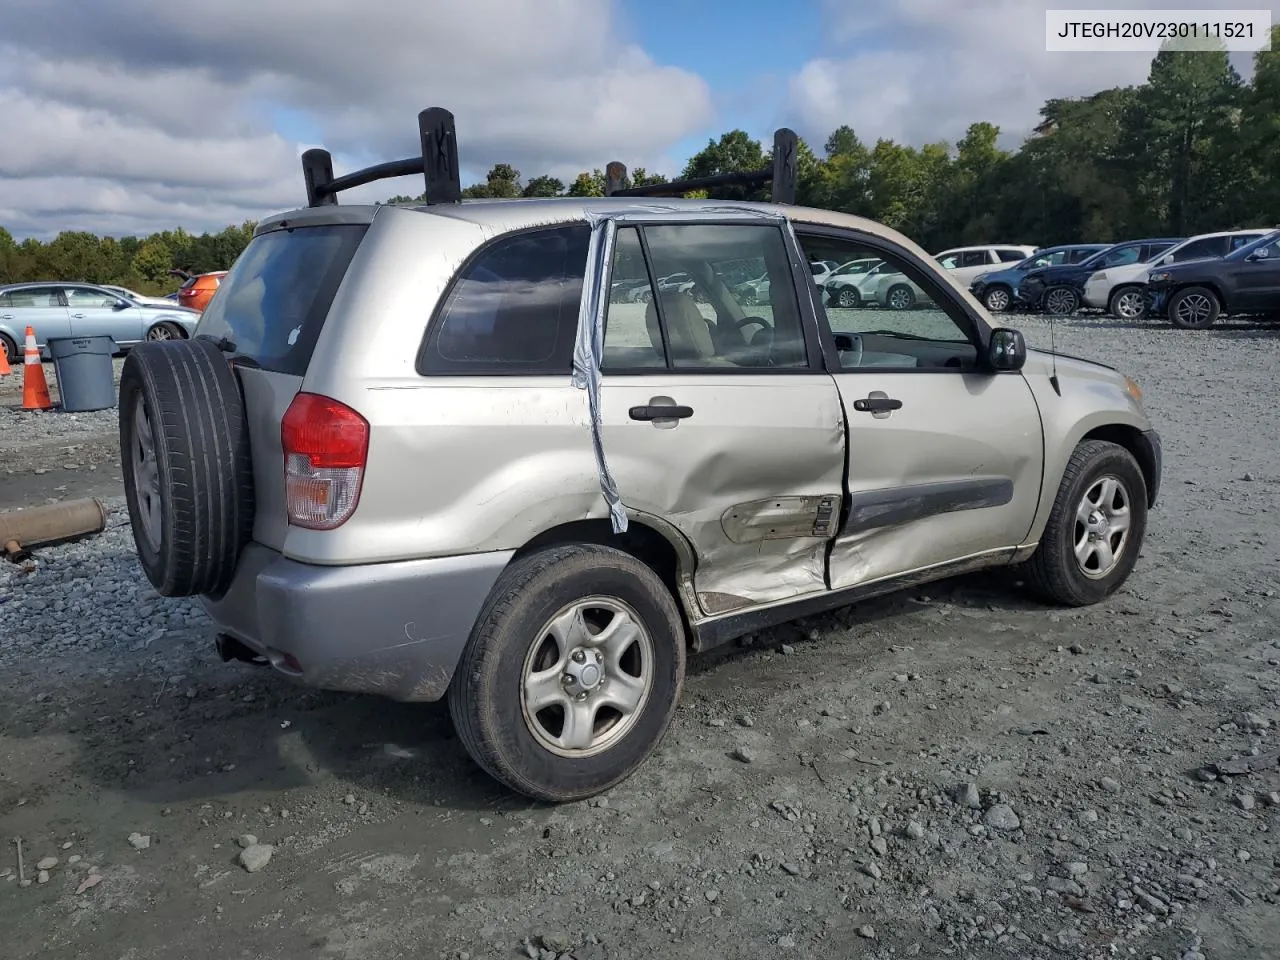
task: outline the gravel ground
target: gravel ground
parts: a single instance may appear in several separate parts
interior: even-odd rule
[[[1074,612],[1029,603],[1005,576],[982,575],[930,586],[760,634],[743,647],[694,661],[677,723],[644,770],[602,799],[556,809],[529,804],[504,792],[472,766],[452,737],[443,705],[417,706],[298,689],[255,667],[219,663],[199,604],[156,598],[137,569],[117,484],[101,483],[114,512],[103,536],[42,551],[36,572],[0,568],[0,834],[0,919],[5,957],[290,958],[309,953],[342,958],[919,957],[1275,958],[1280,952],[1278,677],[1280,410],[1274,400],[1280,329],[1231,323],[1197,334],[1082,317],[1056,324],[1058,349],[1115,363],[1139,380],[1166,445],[1165,485],[1141,561],[1127,588],[1106,604]],[[68,477],[115,472],[114,413],[36,417],[0,409],[6,497],[20,478],[33,501],[76,495]],[[1043,321],[1017,317],[1034,345],[1049,342]],[[19,883],[16,837],[20,837],[26,886]]]

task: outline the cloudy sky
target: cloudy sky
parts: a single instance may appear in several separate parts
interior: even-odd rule
[[[865,141],[884,136],[915,144],[940,138],[955,141],[975,119],[1000,124],[1011,147],[1036,123],[1038,106],[1048,97],[1077,95],[1146,78],[1150,55],[1046,53],[1044,8],[1105,7],[1108,3],[1029,0],[791,0],[788,14],[766,0],[379,0],[221,0],[188,11],[169,0],[6,0],[0,53],[0,223],[21,239],[76,228],[117,235],[181,226],[198,233],[299,205],[305,200],[298,157],[306,147],[322,143],[334,152],[336,172],[416,152],[416,113],[425,106],[444,105],[456,113],[465,179],[479,179],[493,162],[511,161],[526,178],[548,172],[565,179],[615,158],[672,175],[709,138],[738,125],[767,141],[774,126],[787,124],[818,145],[837,124],[850,123]],[[343,195],[353,201],[421,191],[421,183],[406,178]],[[1127,0],[1126,7],[1206,8],[1224,3]],[[1277,9],[1280,0],[1249,0],[1251,8]],[[1248,54],[1235,60],[1247,72]]]

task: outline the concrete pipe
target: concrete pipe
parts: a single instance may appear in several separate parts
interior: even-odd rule
[[[0,513],[0,547],[12,562],[18,563],[30,558],[30,548],[48,545],[102,532],[106,524],[106,510],[102,502],[96,499],[83,499]]]

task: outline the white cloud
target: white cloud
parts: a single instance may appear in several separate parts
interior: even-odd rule
[[[86,4],[81,0],[9,0],[0,41],[0,116],[4,117],[4,148],[0,150],[0,222],[18,236],[47,236],[65,228],[121,233],[167,228],[214,229],[301,203],[303,190],[298,154],[304,146],[277,133],[272,105],[303,119],[306,135],[334,151],[336,172],[417,152],[416,113],[425,106],[446,106],[456,114],[462,165],[476,178],[498,161],[512,162],[528,177],[548,172],[566,178],[615,158],[652,168],[676,142],[712,123],[713,106],[707,84],[694,73],[661,64],[617,34],[608,0],[473,0],[464,6],[439,0],[364,0],[223,0],[213,12],[193,14],[165,0],[115,0],[110,4]],[[350,192],[352,200],[420,192],[422,185],[405,178]]]
[[[830,48],[792,76],[790,86],[791,109],[799,130],[819,145],[834,128],[847,122],[869,144],[882,137],[916,145],[941,139],[956,143],[970,123],[985,120],[1001,127],[1003,145],[1016,147],[1038,122],[1038,110],[1048,98],[1087,95],[1112,86],[1138,84],[1147,79],[1152,55],[1113,53],[1050,53],[1045,50],[1045,9],[1207,9],[1216,4],[1181,0],[1127,0],[1122,4],[1067,0],[898,0],[891,4],[822,0],[824,33]],[[1232,62],[1245,74],[1252,55],[1235,54]],[[1274,0],[1260,8],[1280,9]]]

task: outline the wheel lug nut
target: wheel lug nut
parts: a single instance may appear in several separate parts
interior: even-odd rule
[[[578,694],[576,698],[577,700],[581,701],[586,699],[588,695],[586,691],[583,691]]]
[[[572,657],[573,661],[577,663],[583,663],[586,658],[585,652],[581,649],[573,650]]]
[[[602,656],[600,652],[596,651],[594,656],[596,663],[602,663]]]
[[[567,673],[562,676],[562,684],[567,686],[573,682],[573,677]]]

